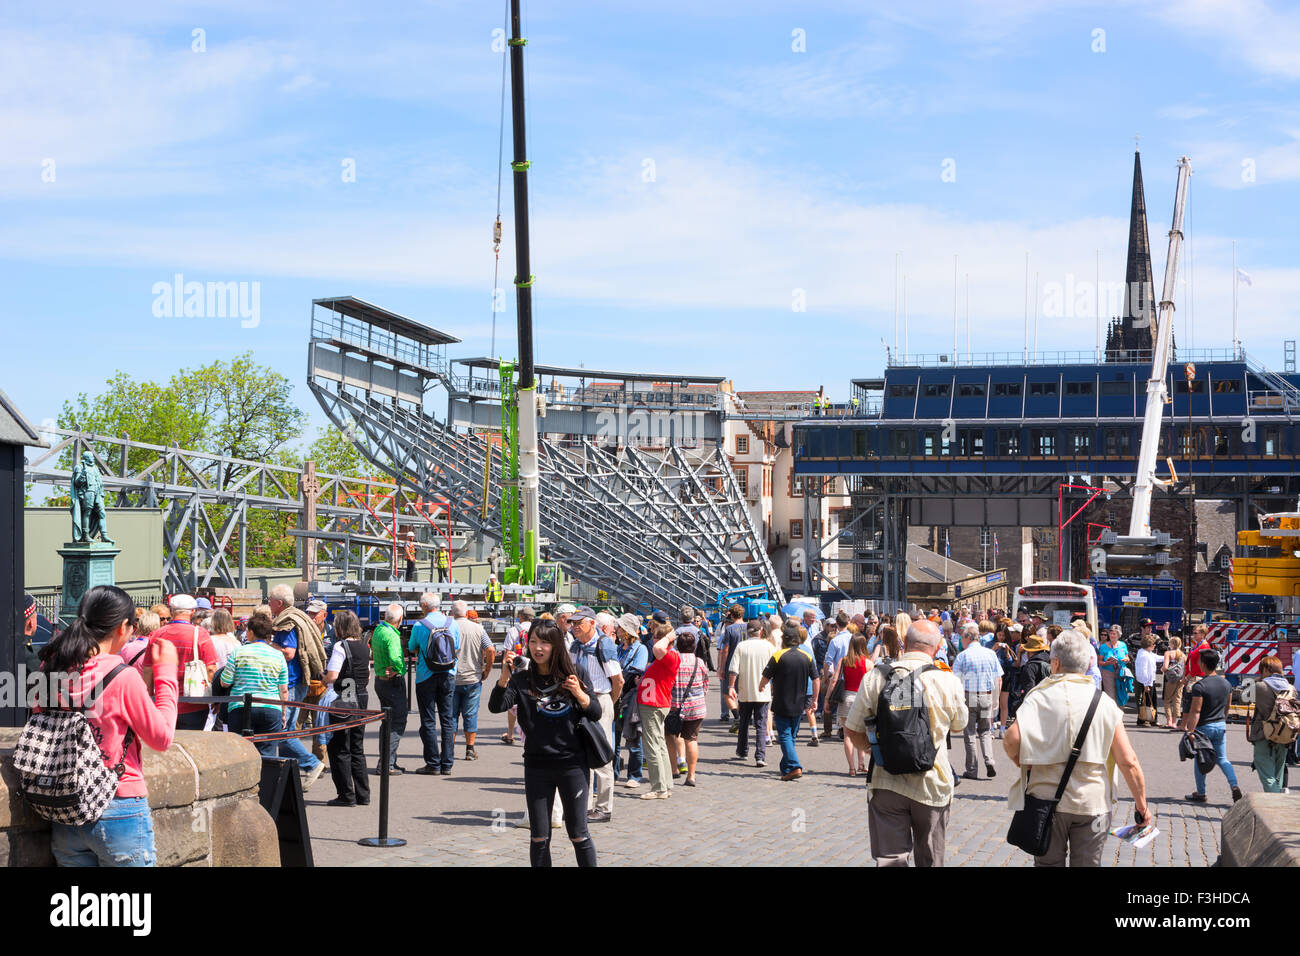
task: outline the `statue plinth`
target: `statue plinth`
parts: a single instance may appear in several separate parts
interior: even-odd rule
[[[98,585],[115,585],[115,558],[122,551],[119,546],[98,541],[85,542],[69,542],[57,551],[63,560],[62,591],[59,619],[66,625],[76,617],[79,604],[86,591]]]

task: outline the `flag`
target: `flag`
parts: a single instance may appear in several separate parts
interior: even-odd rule
[[[996,567],[998,562],[998,537],[996,532],[993,533],[994,566]]]
[[[1237,271],[1237,277],[1239,281],[1249,286],[1253,286],[1252,280],[1250,275],[1242,269],[1238,268]]]
[[[950,558],[950,543],[949,532],[945,529],[945,541],[944,554],[945,558]]]

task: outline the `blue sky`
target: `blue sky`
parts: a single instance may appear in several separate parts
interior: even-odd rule
[[[1178,156],[1193,159],[1189,243],[1178,293],[1180,341],[1204,348],[1230,345],[1232,239],[1253,286],[1241,289],[1241,336],[1250,352],[1275,367],[1300,315],[1300,105],[1300,12],[1276,2],[1078,4],[1030,0],[912,5],[853,2],[525,3],[537,357],[543,363],[728,375],[741,388],[818,388],[843,398],[850,377],[879,373],[894,332],[894,254],[907,274],[911,352],[951,350],[954,253],[968,282],[974,350],[1022,349],[1026,250],[1039,285],[1092,283],[1099,250],[1102,282],[1122,281],[1134,134],[1140,135],[1157,276],[1161,274]],[[0,270],[9,356],[2,386],[34,422],[53,417],[71,393],[95,389],[118,368],[148,378],[250,349],[294,380],[299,404],[323,421],[303,382],[310,299],[352,293],[465,338],[455,356],[489,352],[501,58],[491,47],[505,4],[493,2],[255,4],[45,4],[0,12]],[[260,324],[244,329],[237,318],[156,318],[152,286],[179,273],[189,280],[260,283]],[[1092,348],[1093,313],[1040,319],[1040,349]],[[513,298],[497,319],[497,353],[513,356]],[[508,172],[504,195],[503,285],[513,273]]]

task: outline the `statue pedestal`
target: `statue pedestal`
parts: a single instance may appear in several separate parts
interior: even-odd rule
[[[115,558],[122,550],[118,546],[95,541],[91,542],[70,542],[57,551],[63,560],[62,591],[59,618],[65,625],[75,619],[80,601],[90,588],[100,585],[115,585]]]

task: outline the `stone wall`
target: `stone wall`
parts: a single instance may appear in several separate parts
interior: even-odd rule
[[[1231,807],[1224,815],[1221,826],[1221,866],[1300,866],[1300,805],[1294,795],[1251,793]]]
[[[158,866],[280,866],[276,825],[257,800],[262,762],[256,747],[234,734],[178,730],[171,748],[162,753],[143,748],[143,766],[154,824]],[[52,866],[49,824],[32,813],[18,794],[11,755],[21,730],[0,727],[0,866]]]

